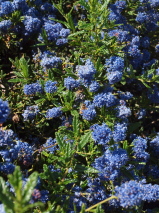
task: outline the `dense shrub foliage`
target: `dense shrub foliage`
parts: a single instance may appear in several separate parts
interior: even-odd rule
[[[158,118],[159,90],[159,0],[127,0],[123,1],[107,0],[64,0],[0,0],[0,6],[0,161],[0,212],[13,213],[34,212],[55,213],[82,213],[87,212],[106,213],[159,213],[159,163],[158,159],[159,151],[159,122]]]

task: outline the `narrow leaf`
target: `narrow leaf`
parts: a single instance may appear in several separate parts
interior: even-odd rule
[[[14,210],[13,197],[9,191],[5,182],[1,176],[0,178],[0,199],[2,203],[6,206],[7,206],[7,208],[12,210],[13,208]]]
[[[29,177],[27,182],[24,187],[23,192],[22,190],[23,201],[27,203],[27,201],[28,203],[30,199],[33,191],[35,187],[37,182],[38,174],[39,173],[35,172],[33,173],[29,176]]]
[[[16,190],[23,188],[22,187],[22,175],[20,169],[21,168],[17,166],[14,171],[13,174],[9,175],[8,176],[9,181],[11,184],[15,189]]]
[[[80,138],[82,138],[78,146],[80,150],[90,141],[91,137],[91,132],[86,133],[83,137]]]

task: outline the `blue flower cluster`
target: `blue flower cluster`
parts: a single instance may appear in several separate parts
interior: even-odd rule
[[[146,184],[141,182],[136,182],[138,181],[131,180],[131,181],[124,183],[120,186],[117,186],[115,189],[116,194],[115,194],[119,199],[120,205],[125,208],[134,207],[134,206],[138,206],[140,205],[142,201],[156,201],[158,198],[159,189],[159,185]]]
[[[119,148],[113,151],[109,150],[105,151],[103,155],[100,157],[95,159],[94,164],[93,162],[93,167],[97,169],[99,171],[98,175],[101,180],[110,180],[114,181],[118,176],[119,174],[119,170],[121,167],[125,165],[128,160],[128,156],[126,150]]]
[[[110,141],[112,136],[112,132],[110,128],[104,123],[101,125],[96,124],[91,127],[92,131],[93,129],[92,133],[92,137],[95,142],[97,142],[97,144],[107,145],[109,141]]]
[[[53,42],[57,42],[56,43],[57,46],[65,44],[68,42],[67,38],[70,33],[70,30],[68,29],[63,28],[62,25],[63,24],[51,22],[46,21],[44,24],[44,30],[45,30],[48,37],[48,40]]]
[[[94,119],[96,116],[96,111],[94,105],[89,105],[88,108],[82,110],[81,112],[83,119],[90,121]]]
[[[24,93],[26,95],[35,95],[37,93],[43,93],[43,89],[41,85],[41,83],[40,85],[37,81],[37,83],[28,84],[24,85],[24,89],[23,87]]]
[[[158,133],[154,139],[150,141],[150,147],[152,150],[153,155],[154,155],[158,156],[159,152],[159,135]]]
[[[133,143],[134,147],[133,146],[134,156],[135,156],[137,161],[142,162],[147,162],[150,156],[148,152],[146,152],[147,146],[147,140],[142,138],[143,137],[138,137],[134,139],[132,143]]]
[[[9,20],[4,20],[0,22],[0,34],[1,34],[5,33],[9,31],[10,28],[11,30],[12,22]]]
[[[47,69],[55,68],[59,67],[57,66],[62,63],[61,59],[60,58],[55,56],[51,57],[48,57],[46,54],[45,57],[43,57],[40,63],[40,65],[44,68],[45,72]]]
[[[113,139],[115,142],[119,142],[125,140],[126,136],[127,128],[127,123],[118,123],[114,125]]]
[[[1,130],[0,133],[0,147],[1,145],[0,155],[3,160],[3,164],[2,162],[0,166],[0,171],[4,173],[4,174],[8,174],[13,173],[15,167],[14,162],[16,161],[25,168],[27,168],[32,165],[33,161],[33,146],[28,143],[29,142],[23,142],[20,140],[19,139],[13,131],[9,130]]]
[[[48,151],[53,154],[57,149],[57,147],[56,140],[50,137],[51,138],[49,138],[45,141],[47,142],[43,144],[43,147]]]
[[[25,18],[23,22],[25,27],[24,31],[25,35],[25,36],[29,36],[35,33],[36,33],[40,32],[41,26],[41,22],[38,18],[34,18],[30,16],[25,16]]]
[[[32,196],[30,202],[32,204],[38,201],[40,201],[44,203],[46,203],[49,199],[49,191],[47,190],[40,190],[35,188],[32,194]]]
[[[48,80],[45,84],[45,85],[44,89],[46,93],[53,93],[57,91],[57,85],[56,87],[57,82],[56,81],[54,82],[50,80]]]
[[[117,106],[116,109],[117,113],[117,117],[124,119],[130,116],[131,115],[131,111],[130,108],[124,105],[119,105],[121,106]]]
[[[46,118],[49,119],[60,117],[62,114],[61,107],[53,107],[55,108],[48,109],[46,113]]]
[[[148,36],[144,36],[148,33],[157,29],[157,23],[159,19],[159,14],[157,11],[156,7],[157,4],[153,2],[153,3],[149,1],[143,1],[145,2],[141,2],[141,6],[138,7],[135,12],[137,13],[135,21],[140,25],[144,26],[143,27],[140,32],[137,28],[134,28],[134,26],[130,25],[126,17],[122,15],[122,11],[128,6],[125,1],[124,7],[120,10],[116,5],[116,3],[110,5],[110,12],[109,19],[115,21],[115,23],[120,24],[114,31],[114,29],[109,31],[109,36],[113,36],[116,37],[119,42],[126,43],[127,45],[123,49],[126,54],[126,56],[130,58],[130,62],[132,65],[134,69],[136,69],[140,67],[144,67],[144,69],[152,64],[148,63],[151,61],[151,55],[149,51],[150,42],[150,38]],[[151,62],[154,63],[154,61]],[[121,2],[123,1],[118,1]],[[157,46],[156,49],[157,51]]]
[[[56,18],[57,11],[54,6],[50,3],[41,1],[34,1],[34,6],[32,6],[33,2],[29,2],[25,0],[20,0],[6,1],[6,0],[0,2],[0,17],[4,19],[0,23],[0,33],[5,33],[10,32],[15,33],[18,37],[22,37],[26,41],[25,42],[31,38],[39,38],[39,41],[44,42],[43,33],[45,31],[48,41],[54,41],[56,46],[62,45],[68,43],[68,42],[67,38],[70,33],[70,29],[67,29],[63,28],[62,24],[53,22],[50,18]],[[13,14],[18,14],[18,12],[20,16],[13,25],[11,21]],[[20,44],[24,43],[22,42],[18,43]]]
[[[110,84],[112,84],[116,83],[120,81],[122,77],[124,68],[124,60],[122,58],[114,56],[113,55],[110,59],[106,59],[106,63],[105,63],[107,70],[108,73],[107,74],[108,80]]]
[[[0,122],[1,124],[5,122],[9,115],[10,111],[10,109],[7,101],[2,101],[4,100],[0,99]]]
[[[24,109],[24,113],[22,115],[24,119],[24,121],[31,120],[33,120],[35,117],[39,112],[40,111],[37,105],[33,106],[27,106],[25,111]]]
[[[101,106],[111,107],[117,105],[118,102],[116,97],[110,92],[104,92],[102,93],[98,93],[98,94],[94,96],[93,104],[97,107],[103,107]]]
[[[96,70],[93,64],[90,60],[87,60],[85,64],[86,65],[80,65],[76,66],[76,68],[77,76],[81,79],[84,84],[85,85],[87,86],[91,81],[93,79],[94,75],[96,72]]]
[[[68,90],[72,90],[76,88],[78,88],[79,84],[79,81],[71,77],[68,77],[64,79],[64,85]]]

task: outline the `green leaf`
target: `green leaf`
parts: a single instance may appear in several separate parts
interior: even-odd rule
[[[89,142],[90,142],[91,138],[91,132],[86,133],[83,137],[82,135],[81,140],[78,145],[79,150],[80,152],[82,148]]]
[[[85,33],[85,30],[80,30],[82,31],[79,31],[75,33],[70,34],[68,37],[68,39],[73,39],[75,36],[80,35]]]
[[[96,169],[92,167],[88,167],[85,171],[85,173],[90,173],[88,174],[93,173],[98,173],[100,172]]]
[[[62,136],[58,133],[56,133],[56,140],[61,150],[64,144],[64,142]]]
[[[128,147],[128,143],[126,139],[123,143],[123,149],[127,150],[129,146]]]
[[[8,82],[19,83],[19,82],[22,83],[26,83],[28,82],[24,79],[20,78],[16,78],[12,79],[9,79]]]
[[[44,207],[44,203],[40,202],[36,202],[32,204],[29,204],[24,207],[22,212],[26,212],[30,209],[37,207],[39,208],[40,207]],[[42,211],[37,211],[40,212]]]
[[[37,100],[35,100],[36,105],[37,104],[43,103],[47,100],[45,98],[41,98]]]
[[[14,171],[13,174],[9,175],[8,176],[9,181],[11,184],[15,189],[15,190],[19,190],[20,189],[21,191],[22,185],[22,175],[20,169],[20,168],[21,167],[17,166]]]
[[[84,8],[88,11],[89,11],[90,7],[88,3],[84,0],[79,0],[78,3],[83,6],[84,6]]]
[[[56,19],[52,18],[48,18],[51,20],[53,20],[57,22],[61,23],[67,27],[68,29],[70,27],[68,23],[67,22]]]
[[[140,127],[142,122],[136,122],[134,123],[130,123],[129,128],[128,129],[129,133],[133,133],[132,132]]]
[[[75,151],[74,149],[73,151],[73,148],[71,144],[72,143],[67,143],[65,149],[66,154],[65,157],[68,161],[72,156]]]
[[[28,179],[27,183],[25,185],[23,191],[22,189],[23,202],[27,203],[27,201],[28,203],[30,199],[33,191],[35,187],[37,182],[38,174],[39,173],[35,172],[31,174]]]
[[[0,201],[6,206],[9,211],[10,209],[10,212],[14,212],[12,210],[14,209],[13,198],[12,194],[10,193],[6,184],[2,177],[0,177]]]
[[[76,138],[78,136],[80,132],[79,123],[79,117],[78,119],[79,115],[77,117],[77,115],[73,117],[73,123],[72,121],[73,131]]]
[[[23,57],[21,57],[19,61],[19,64],[24,78],[29,78],[29,68],[28,61]]]

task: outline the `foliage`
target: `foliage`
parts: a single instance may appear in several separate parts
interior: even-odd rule
[[[2,212],[41,212],[78,213],[91,212],[102,213],[135,212],[139,213],[158,212],[159,186],[159,164],[158,160],[159,148],[158,110],[159,96],[159,71],[158,66],[159,42],[158,38],[159,8],[159,1],[147,0],[125,1],[103,0],[65,0],[34,0],[9,0],[0,2],[0,117],[0,207]]]

